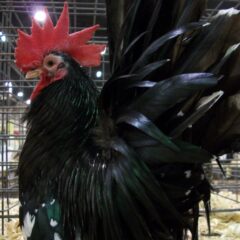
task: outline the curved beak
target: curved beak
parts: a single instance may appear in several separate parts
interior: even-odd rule
[[[39,78],[42,72],[42,69],[40,68],[38,68],[27,72],[25,76],[26,79],[32,79]]]

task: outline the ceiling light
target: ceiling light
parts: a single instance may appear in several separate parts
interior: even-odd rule
[[[23,97],[24,95],[24,93],[22,92],[18,92],[17,95],[19,97]]]
[[[1,35],[1,40],[2,42],[6,42],[6,36],[5,35]]]
[[[46,12],[42,10],[40,10],[36,11],[36,13],[34,15],[34,19],[39,22],[43,22],[41,23],[45,22],[46,18]]]
[[[97,71],[96,73],[96,77],[99,78],[102,76],[102,71]]]
[[[8,86],[8,92],[11,93],[12,93],[13,89],[12,86],[12,82],[5,82],[4,86],[5,85],[7,88]]]
[[[26,99],[26,104],[29,105],[31,104],[31,100],[29,98],[27,101]]]

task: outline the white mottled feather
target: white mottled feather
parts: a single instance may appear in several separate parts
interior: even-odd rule
[[[58,224],[58,222],[56,220],[52,219],[50,220],[50,224],[52,227],[56,227]]]
[[[24,218],[24,220],[22,229],[24,238],[26,239],[31,236],[32,232],[35,222],[35,216],[30,214],[31,213],[27,212]]]
[[[62,240],[62,239],[58,233],[54,233],[54,240]]]

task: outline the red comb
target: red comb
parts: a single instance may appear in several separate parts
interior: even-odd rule
[[[58,51],[66,53],[76,60],[80,64],[83,66],[98,66],[100,63],[100,54],[104,49],[106,45],[99,45],[93,44],[89,45],[85,44],[90,40],[97,29],[99,25],[92,26],[81,31],[69,34],[69,16],[68,5],[65,1],[63,10],[55,28],[47,10],[46,11],[47,16],[46,21],[43,27],[40,26],[36,20],[32,19],[32,26],[31,30],[33,34],[29,35],[20,30],[18,32],[19,37],[17,41],[17,46],[15,50],[16,65],[24,72],[40,66],[42,62],[44,55],[51,51]]]

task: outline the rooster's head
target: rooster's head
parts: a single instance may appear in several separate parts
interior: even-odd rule
[[[56,81],[64,78],[68,71],[68,67],[63,55],[67,55],[82,66],[88,67],[91,66],[98,66],[100,63],[100,56],[105,47],[104,45],[86,44],[92,37],[99,25],[93,26],[74,33],[69,34],[69,15],[67,2],[64,7],[56,26],[54,26],[47,10],[45,10],[47,16],[45,24],[42,27],[36,20],[32,20],[31,34],[29,35],[20,30],[18,32],[17,46],[15,50],[16,65],[22,72],[26,73],[26,79],[40,77],[40,81],[35,88],[32,94],[31,99],[35,98],[43,88]]]

